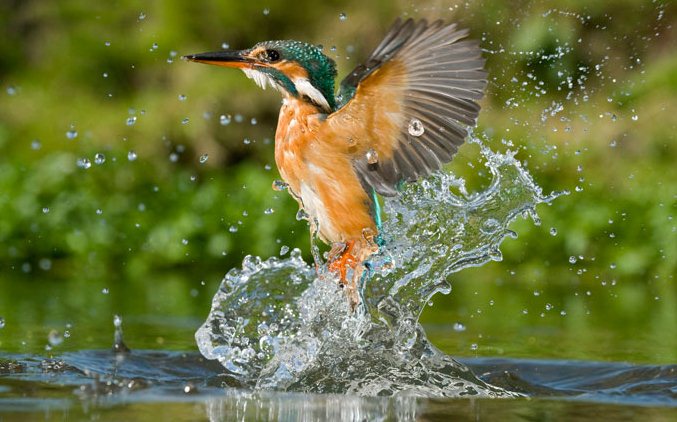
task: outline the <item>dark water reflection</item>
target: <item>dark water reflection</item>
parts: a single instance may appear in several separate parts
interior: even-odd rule
[[[509,419],[541,420],[546,419],[569,419],[597,420],[601,417],[616,420],[647,418],[651,420],[673,420],[677,413],[677,365],[635,365],[616,363],[503,359],[467,359],[462,361],[486,382],[528,395],[526,399],[441,399],[399,395],[392,397],[364,397],[340,395],[313,395],[296,393],[246,390],[239,388],[235,380],[224,374],[221,366],[194,353],[137,350],[125,355],[118,355],[106,350],[65,353],[53,359],[23,355],[0,355],[0,421],[31,417],[58,420],[72,419],[121,420],[132,417],[136,420],[167,418],[174,420],[445,420],[452,418],[504,420]]]

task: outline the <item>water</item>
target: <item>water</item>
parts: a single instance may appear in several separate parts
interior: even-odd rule
[[[677,413],[677,366],[632,365],[616,363],[499,359],[466,359],[461,362],[486,381],[502,388],[527,394],[531,399],[496,400],[477,398],[471,400],[435,399],[403,394],[393,397],[366,397],[354,395],[291,393],[246,390],[231,383],[232,379],[223,375],[220,365],[194,353],[140,350],[118,355],[111,350],[86,350],[61,354],[58,358],[21,355],[6,355],[0,358],[0,414],[3,421],[35,419],[64,420],[122,420],[132,413],[140,420],[266,420],[396,420],[406,421],[456,418],[469,419],[557,419],[598,420],[602,417],[618,420],[631,420],[642,416],[652,420],[673,420]]]
[[[431,344],[418,320],[433,294],[450,292],[449,276],[462,269],[501,259],[500,244],[507,237],[517,237],[508,225],[519,216],[529,216],[538,223],[535,208],[556,198],[559,194],[545,195],[511,153],[494,153],[475,138],[492,178],[487,188],[468,194],[464,181],[449,174],[438,173],[420,183],[407,186],[401,196],[385,201],[386,220],[382,232],[385,246],[367,262],[368,271],[359,288],[360,304],[353,312],[335,278],[320,261],[316,264],[319,270],[303,261],[299,250],[294,250],[287,259],[247,257],[241,269],[233,269],[225,277],[213,300],[211,313],[196,334],[197,345],[205,358],[220,361],[229,377],[247,388],[314,393],[354,394],[364,396],[389,396],[403,394],[434,396],[518,397],[515,393],[493,386],[476,377],[468,368],[441,352]]]

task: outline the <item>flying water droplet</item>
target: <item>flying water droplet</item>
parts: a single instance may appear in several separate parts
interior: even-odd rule
[[[374,149],[369,149],[366,154],[367,163],[370,165],[374,165],[377,164],[379,159],[378,154]]]
[[[299,209],[297,213],[296,214],[296,220],[299,221],[305,220],[309,220],[309,216],[305,211],[304,209]]]
[[[264,8],[263,10],[263,14],[264,16],[268,16],[270,13],[270,9],[268,8]]]
[[[62,336],[55,330],[51,330],[48,335],[48,341],[50,345],[52,347],[60,345],[63,341],[64,340]]]
[[[91,166],[92,165],[90,160],[86,158],[81,158],[77,160],[77,166],[80,168],[85,169],[85,170],[90,168]]]
[[[231,115],[227,114],[228,115],[221,115],[219,120],[221,125],[224,126],[225,126],[231,123],[232,118]]]
[[[50,211],[51,210],[47,207],[43,207],[42,210],[43,214],[48,214]]]
[[[423,123],[420,120],[416,119],[412,119],[409,123],[408,127],[408,131],[410,135],[417,137],[418,137],[424,134],[425,130]]]
[[[41,144],[40,140],[36,139],[31,142],[31,149],[33,150],[37,150],[41,149]]]
[[[209,157],[207,153],[205,153],[199,157],[199,160],[200,164],[205,164],[208,160]]]
[[[138,20],[141,21],[145,20],[146,16],[147,15],[143,12],[141,12],[138,17]]]
[[[577,258],[574,256],[570,256],[569,259],[569,263],[571,264],[575,264],[577,262]]]
[[[137,117],[135,116],[131,116],[126,119],[126,124],[127,126],[131,126],[135,125],[136,121],[137,121]]]
[[[76,138],[78,136],[78,132],[72,127],[66,133],[66,137],[71,140]]]
[[[558,232],[556,228],[552,227],[551,229],[550,227],[550,235],[552,236],[556,236]]]
[[[283,245],[280,249],[279,255],[282,256],[286,255],[289,251],[289,247],[285,245]]]
[[[276,191],[283,191],[287,189],[288,188],[288,184],[281,180],[274,180],[272,185],[272,189]]]
[[[130,150],[127,155],[128,161],[135,161],[137,159],[137,155],[134,150]]]
[[[459,322],[455,322],[453,326],[454,331],[458,332],[462,332],[466,330],[466,326],[463,324]]]
[[[183,94],[179,94],[178,96],[178,100],[181,101],[185,101],[187,98],[187,96]]]
[[[347,14],[342,12],[343,13],[339,13],[339,20],[342,21],[342,22],[347,20]]]
[[[94,159],[95,164],[100,165],[104,164],[106,160],[106,158],[104,154],[100,153],[96,153]]]
[[[234,233],[236,233],[238,230],[237,226],[233,225],[232,224],[229,228],[229,232]]]
[[[0,329],[4,328],[6,324],[5,319],[2,317],[0,317]]]
[[[274,213],[274,209],[272,208],[268,208],[264,210],[264,214],[269,215],[273,214]]]

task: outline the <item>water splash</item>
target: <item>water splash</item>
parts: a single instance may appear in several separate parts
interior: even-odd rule
[[[327,268],[316,269],[303,261],[299,249],[293,250],[288,259],[246,257],[241,268],[229,271],[213,299],[210,315],[195,335],[199,348],[205,358],[218,360],[231,378],[246,387],[320,393],[349,393],[367,396],[405,394],[433,396],[510,396],[514,394],[483,382],[468,369],[431,345],[417,319],[434,293],[450,293],[449,276],[463,268],[501,259],[500,244],[507,237],[517,236],[507,226],[519,216],[529,216],[538,224],[535,206],[554,200],[559,194],[546,196],[511,153],[501,154],[493,152],[476,139],[493,179],[483,191],[467,193],[464,180],[440,172],[416,184],[408,185],[400,196],[385,201],[386,220],[383,227],[385,245],[379,253],[369,259],[366,275],[360,288],[361,304],[354,313]]]

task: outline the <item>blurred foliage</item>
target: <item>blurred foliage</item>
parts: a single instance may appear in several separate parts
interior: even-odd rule
[[[460,273],[455,283],[462,291],[440,301],[462,309],[481,288],[475,280],[491,280],[550,289],[577,286],[562,296],[561,308],[593,286],[639,285],[641,293],[624,296],[620,312],[629,311],[659,295],[674,317],[677,240],[674,217],[677,206],[676,126],[677,94],[676,16],[673,3],[624,0],[615,2],[557,1],[390,2],[295,1],[293,9],[284,1],[148,2],[121,0],[108,4],[74,0],[55,1],[12,1],[0,2],[0,267],[4,277],[71,279],[86,274],[88,279],[139,280],[159,270],[185,269],[199,279],[239,264],[244,254],[273,255],[284,245],[309,251],[307,227],[294,219],[297,204],[286,195],[269,189],[276,177],[272,144],[279,100],[277,93],[261,92],[238,72],[182,62],[180,55],[217,49],[225,43],[242,49],[264,39],[289,38],[322,43],[344,74],[369,53],[397,15],[456,20],[483,43],[491,82],[477,131],[491,140],[492,149],[515,149],[544,190],[568,190],[572,193],[538,210],[544,224],[515,223],[519,238],[504,243],[504,261]],[[487,178],[474,146],[464,146],[449,168],[478,189]],[[443,308],[428,315],[429,321],[443,319]]]

